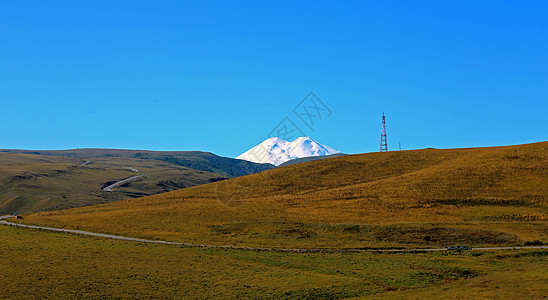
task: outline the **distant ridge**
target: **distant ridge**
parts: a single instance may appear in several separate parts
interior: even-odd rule
[[[272,164],[261,164],[218,156],[208,152],[192,151],[159,151],[108,149],[35,150],[0,149],[0,213],[22,213],[72,208],[150,195],[228,179],[274,168]]]
[[[271,164],[257,164],[257,163],[219,156],[209,152],[195,151],[161,151],[139,150],[115,149],[89,148],[79,148],[81,149],[58,150],[32,150],[10,149],[0,149],[0,152],[10,153],[31,154],[57,156],[72,158],[79,158],[83,159],[97,157],[119,157],[126,158],[147,159],[168,162],[180,166],[202,171],[211,172],[230,177],[236,177],[258,172],[273,168]]]

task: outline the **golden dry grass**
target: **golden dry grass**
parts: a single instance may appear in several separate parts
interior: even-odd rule
[[[26,222],[44,225],[83,229],[99,232],[186,242],[284,247],[346,247],[441,246],[450,244],[489,245],[517,245],[529,240],[547,242],[548,230],[548,142],[504,147],[437,150],[423,150],[353,155],[288,166],[229,180],[152,196],[90,207],[28,215]]]

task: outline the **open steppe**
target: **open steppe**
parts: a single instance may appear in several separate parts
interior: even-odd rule
[[[84,230],[131,237],[203,244],[254,247],[315,249],[358,249],[425,248],[459,245],[474,246],[518,246],[547,243],[548,226],[548,142],[504,147],[437,150],[433,149],[352,155],[292,165],[245,176],[151,196],[65,210],[26,214],[20,223]],[[136,243],[9,227],[0,227],[2,244],[0,282],[0,297],[22,298],[26,295],[47,294],[54,298],[78,297],[107,298],[287,298],[332,299],[357,297],[387,299],[420,299],[436,297],[446,299],[479,298],[517,298],[538,299],[548,294],[546,250],[453,251],[385,253],[373,252],[349,253],[296,253],[202,248]]]
[[[171,241],[231,245],[306,248],[430,247],[462,244],[473,246],[512,246],[535,240],[548,243],[547,228],[548,165],[547,152],[548,142],[506,147],[438,150],[424,150],[352,155],[293,165],[214,183],[151,196],[95,206],[34,214],[26,217],[28,223]]]
[[[237,298],[270,299],[335,299],[356,297],[382,299],[425,299],[435,297],[446,299],[516,299],[540,299],[548,293],[546,269],[546,251],[525,250],[513,251],[481,252],[394,253],[308,254],[205,249],[132,243],[0,226],[1,247],[0,256],[0,299],[59,299],[74,298],[131,299],[135,298],[176,299],[212,298],[231,299]]]

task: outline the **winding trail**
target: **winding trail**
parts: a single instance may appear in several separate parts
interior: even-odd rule
[[[103,191],[107,191],[111,192],[112,191],[111,189],[116,187],[127,182],[137,179],[146,175],[144,174],[141,175],[133,176],[116,182],[104,188],[103,187]]]
[[[85,161],[79,164],[79,166],[85,166],[93,162],[89,161],[85,160],[87,161]]]
[[[229,246],[173,242],[158,240],[153,240],[127,237],[77,230],[57,228],[29,225],[4,221],[3,219],[14,217],[11,215],[0,216],[0,224],[10,226],[32,229],[50,231],[89,236],[126,241],[154,244],[174,245],[181,246],[206,248],[257,251],[288,252],[286,253],[343,253],[366,252],[424,252],[449,251],[443,248],[419,249],[346,249],[302,249],[280,248],[247,247],[237,246]],[[481,250],[485,251],[498,250],[535,249],[548,249],[548,246],[520,246],[516,247],[488,247],[472,248],[468,250]]]
[[[147,174],[143,174],[141,175],[133,176],[116,182],[102,189],[103,191],[107,191],[111,192],[113,187],[114,188],[125,183],[136,179],[142,177],[146,175]],[[85,166],[92,163],[92,161],[85,160],[85,161],[79,164],[79,166]],[[139,170],[133,167],[125,167],[128,169],[132,171],[133,172],[139,173]]]

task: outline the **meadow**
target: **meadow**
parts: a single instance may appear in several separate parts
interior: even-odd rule
[[[538,299],[548,294],[546,251],[527,250],[490,252],[485,251],[422,253],[333,253],[329,254],[313,253],[307,254],[208,249],[134,243],[0,226],[0,299],[62,299],[67,298],[98,299],[158,298],[165,299],[213,298],[224,299],[244,298],[265,299],[337,299],[354,297],[376,299],[422,299],[436,297],[447,299],[506,299],[519,298]]]
[[[155,195],[94,206],[33,214],[25,216],[26,223],[153,239],[183,242],[260,247],[303,248],[345,248],[436,247],[456,245],[481,246],[515,246],[533,242],[548,243],[548,175],[547,142],[516,146],[439,150],[433,149],[352,155],[292,165],[232,179]]]
[[[204,244],[277,248],[358,249],[437,247],[457,245],[478,246],[517,246],[548,243],[548,179],[547,142],[506,147],[438,150],[434,149],[353,155],[291,165],[258,173],[155,195],[71,209],[25,214],[19,222],[135,237]],[[294,253],[186,247],[135,243],[2,226],[0,230],[0,298],[166,298],[340,299],[346,298],[390,299],[462,298],[485,299],[541,298],[548,294],[547,251],[530,249],[493,251],[379,252]]]

